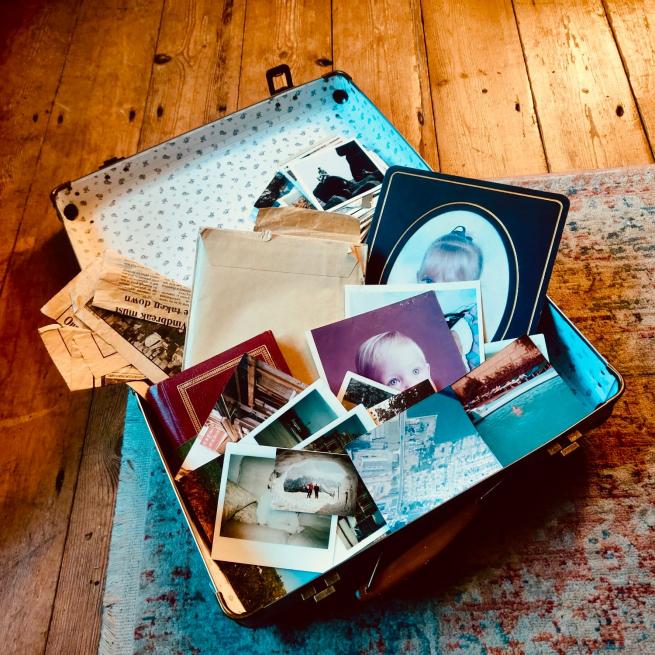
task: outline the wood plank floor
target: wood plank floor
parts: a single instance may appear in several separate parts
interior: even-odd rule
[[[9,653],[92,653],[97,649],[103,582],[112,519],[125,393],[118,389],[70,395],[37,338],[36,327],[45,323],[38,308],[75,273],[74,257],[48,200],[48,191],[58,183],[81,176],[112,156],[125,156],[267,96],[265,69],[285,61],[299,84],[337,67],[348,72],[436,170],[487,178],[542,172],[651,163],[655,144],[655,0],[360,0],[140,0],[6,0],[0,7],[0,206],[2,210],[0,249],[0,375],[3,385],[0,414],[3,442],[0,467],[0,632]]]

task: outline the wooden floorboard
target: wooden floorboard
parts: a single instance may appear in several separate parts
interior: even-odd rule
[[[146,148],[236,110],[246,4],[244,0],[220,2],[212,0],[169,2],[165,4],[140,141],[139,149]]]
[[[0,281],[4,279],[26,201],[26,190],[31,184],[51,112],[56,90],[74,29],[79,1],[59,0],[45,3],[41,0],[29,0],[4,4],[10,10],[0,22],[1,63],[3,72],[0,84],[0,205],[3,211],[3,237],[0,241]]]
[[[505,176],[546,171],[546,165],[521,45],[510,0],[492,0],[482,3],[462,3],[457,0],[427,0],[422,3],[435,120],[441,167],[444,172],[488,179]]]
[[[265,75],[266,70],[282,63],[288,64],[292,72],[294,84],[298,85],[321,76],[332,69],[331,4],[329,0],[274,0],[270,2],[251,1],[247,3],[239,86],[238,107],[246,107],[270,96]]]
[[[89,410],[90,393],[70,394],[52,366],[35,329],[48,321],[39,312],[39,307],[75,274],[74,257],[50,204],[48,194],[55,185],[88,172],[108,157],[136,150],[147,89],[142,82],[149,78],[162,5],[107,0],[101,3],[89,1],[81,4],[33,180],[20,188],[27,198],[0,303],[1,351],[5,387],[18,391],[3,400],[3,455],[0,488],[9,501],[2,503],[3,545],[1,633],[7,637],[16,653],[42,653],[53,608]],[[70,613],[67,620],[80,620]]]
[[[101,601],[113,510],[124,391],[104,390],[92,400],[90,393],[69,394],[36,336],[35,326],[45,324],[37,309],[75,273],[74,257],[48,202],[48,192],[56,183],[87,173],[109,157],[128,155],[268,96],[265,70],[284,61],[290,65],[297,85],[337,68],[346,70],[435,169],[487,178],[525,173],[651,162],[655,112],[654,0],[574,0],[570,2],[415,0],[352,3],[345,0],[223,0],[82,1],[8,3],[12,19],[0,23],[2,82],[0,121],[0,202],[3,207],[0,273],[7,272],[0,303],[2,382],[20,392],[3,396],[0,412],[4,448],[0,466],[0,560],[0,634],[8,636],[9,652],[95,652],[99,634]],[[646,365],[630,344],[616,344],[617,335],[597,335],[601,345],[608,338],[637,381],[644,380]],[[573,271],[563,271],[556,288],[565,295],[564,278]],[[598,284],[611,272],[598,267]],[[625,316],[629,330],[644,330]],[[617,421],[631,409],[623,403]],[[646,398],[647,383],[636,388]]]
[[[398,3],[393,0],[354,2],[350,0],[333,0],[333,38],[334,68],[349,73],[357,84],[423,157],[433,169],[440,170],[432,105],[420,0]]]
[[[120,460],[120,447],[124,424],[127,389],[122,385],[97,390],[94,394],[80,465],[71,517],[64,550],[51,623],[48,634],[46,652],[51,655],[92,653],[97,650],[100,634],[102,601]],[[72,621],[70,617],[84,617],[84,621]]]
[[[638,109],[651,146],[651,157],[655,149],[655,0],[604,0],[604,8],[635,98]]]
[[[515,0],[515,9],[539,119],[547,158],[552,171],[613,167],[652,162],[651,152],[629,84],[602,5],[599,0],[573,0],[569,2],[534,3],[530,0]]]

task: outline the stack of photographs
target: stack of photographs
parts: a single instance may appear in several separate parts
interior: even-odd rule
[[[418,376],[416,385],[388,385],[345,369],[337,398],[324,378],[308,386],[254,358],[245,355],[216,403],[213,413],[188,454],[201,453],[200,446],[213,452],[210,460],[195,470],[186,470],[177,483],[200,523],[214,559],[222,564],[231,580],[245,576],[255,588],[276,581],[269,591],[276,598],[340,563],[496,473],[544,443],[544,430],[551,437],[589,412],[583,401],[575,396],[529,337],[522,337],[488,349],[489,359],[468,371],[437,300],[447,304],[449,297],[473,303],[472,317],[479,316],[479,285],[445,285],[417,294],[415,288],[348,290],[347,312],[355,315],[340,326],[345,335],[357,334],[360,324],[373,331],[404,314],[409,328],[418,325],[434,340],[436,328],[452,359],[465,374],[437,388],[432,375]],[[318,337],[314,354],[325,362],[330,349]],[[377,309],[356,313],[400,296],[404,299]],[[545,415],[554,404],[561,408],[558,416]],[[481,341],[476,341],[476,353],[484,357]],[[348,350],[348,339],[336,339]],[[443,372],[443,365],[434,360],[435,369]],[[542,337],[535,339],[545,351]],[[200,502],[206,511],[196,511]]]
[[[302,153],[275,171],[270,182],[255,203],[256,210],[268,207],[298,207],[345,214],[358,218],[360,224],[362,241],[366,240],[387,166],[377,154],[363,146],[359,141],[338,136],[323,142]]]
[[[216,507],[223,468],[223,456],[227,445],[241,441],[252,443],[253,435],[260,435],[254,443],[291,448],[345,413],[344,409],[321,379],[309,386],[249,355],[244,355],[216,402],[213,410],[197,437],[185,444],[186,456],[175,478],[180,491],[208,542],[212,542]]]

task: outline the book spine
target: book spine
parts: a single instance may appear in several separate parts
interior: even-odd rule
[[[146,395],[146,399],[152,408],[157,418],[161,430],[157,435],[162,437],[158,440],[165,452],[170,453],[176,450],[184,441],[184,437],[178,424],[174,410],[167,393],[165,384],[158,384],[150,387]]]

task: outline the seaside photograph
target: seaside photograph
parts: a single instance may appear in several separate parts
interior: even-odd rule
[[[573,393],[529,337],[525,336],[513,342],[473,371],[451,386],[478,431],[503,466],[507,466],[546,443],[587,415],[590,409]]]

